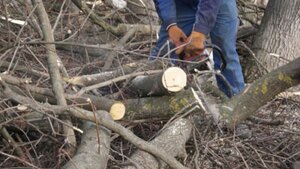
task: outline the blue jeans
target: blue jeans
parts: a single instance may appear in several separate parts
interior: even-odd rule
[[[237,94],[244,89],[244,80],[240,63],[238,55],[236,49],[236,35],[239,21],[237,13],[236,0],[223,0],[222,4],[218,12],[217,19],[214,28],[211,30],[210,35],[212,43],[220,47],[224,53],[227,64],[226,68],[221,72],[226,79],[229,83],[231,89],[226,84],[219,76],[216,76],[217,82],[219,87],[227,96],[231,97],[231,90],[233,95]],[[177,17],[177,25],[184,31],[187,36],[191,33],[195,19],[195,15],[197,8],[186,4],[180,0],[175,0],[176,5]],[[166,30],[166,25],[162,24],[159,34],[159,38],[155,47],[151,51],[151,55],[150,60],[158,56],[158,51],[161,49],[168,39],[168,33]],[[214,69],[220,69],[221,61],[219,56],[219,53],[215,51],[214,54]],[[162,49],[160,56],[164,55],[167,51],[166,47]],[[178,58],[174,51],[170,54],[172,58]]]

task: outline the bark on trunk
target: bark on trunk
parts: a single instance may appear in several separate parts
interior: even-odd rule
[[[94,123],[89,122],[85,122],[84,127],[83,126],[84,133],[82,136],[81,142],[75,155],[63,168],[64,169],[106,169],[108,158],[109,160],[110,142],[110,131],[105,128],[101,126],[97,127]],[[97,137],[98,135],[99,133],[99,137]]]
[[[150,143],[167,152],[169,156],[175,157],[179,157],[183,158],[186,157],[185,145],[189,138],[190,138],[192,127],[192,125],[190,121],[186,119],[179,119],[162,131],[162,133],[157,136],[154,140],[150,141]],[[125,167],[125,169],[137,169],[135,168],[144,169],[157,169],[162,168],[167,165],[161,161],[156,158],[152,155],[144,151],[138,150],[130,157],[130,161],[128,161],[133,163],[133,165]]]
[[[300,19],[299,15],[300,3],[298,0],[288,0],[290,1],[282,0],[277,0],[275,1],[270,1],[267,6],[261,25],[254,42],[253,47],[254,52],[261,63],[270,71],[291,61],[300,56],[300,50],[299,46],[300,40]]]
[[[124,119],[140,119],[151,118],[160,117],[158,118],[167,117],[165,118],[170,117],[172,116],[187,106],[195,102],[196,98],[195,100],[193,93],[190,89],[189,90],[183,91],[180,92],[169,96],[155,97],[151,97],[134,99],[130,99],[126,100],[125,105],[127,109],[126,115],[125,115]]]
[[[148,76],[138,76],[134,79],[131,82],[131,90],[135,91],[140,96],[146,96],[165,95],[170,93],[177,92],[181,91],[186,85],[187,81],[187,76],[186,74],[181,68],[177,67],[171,67],[164,71],[163,72]]]

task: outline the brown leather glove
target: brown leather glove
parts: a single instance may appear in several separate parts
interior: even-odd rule
[[[187,58],[200,55],[204,50],[204,45],[206,37],[203,33],[194,31],[193,30],[191,34],[188,38],[187,41],[190,42],[186,47],[185,45],[184,52],[185,56],[183,57]]]
[[[186,43],[187,39],[187,37],[183,31],[176,25],[172,25],[174,26],[171,26],[168,30],[169,37],[171,42],[177,47],[185,43]],[[178,56],[184,49],[184,47],[180,47],[182,48],[178,48],[175,52]]]

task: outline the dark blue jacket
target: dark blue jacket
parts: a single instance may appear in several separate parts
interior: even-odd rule
[[[178,1],[182,1],[192,6],[197,6],[196,19],[194,27],[194,30],[206,34],[208,34],[212,29],[215,24],[216,19],[221,3],[222,0],[176,0]],[[154,0],[155,5],[159,16],[167,27],[172,24],[176,23],[176,5],[175,0]],[[181,7],[177,7],[178,10]]]

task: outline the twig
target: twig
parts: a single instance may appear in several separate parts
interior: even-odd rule
[[[6,71],[8,73],[10,70],[14,61],[16,55],[18,50],[19,50],[20,46],[19,42],[15,50],[9,65]]]
[[[255,63],[259,65],[260,65],[261,69],[262,67],[266,72],[270,72],[258,59],[255,54],[243,41],[239,41],[239,42],[251,55],[255,60]],[[260,73],[262,73],[260,69],[259,68]]]
[[[104,29],[115,35],[118,35],[119,33],[116,27],[113,26],[107,23],[92,10],[86,5],[86,1],[84,0],[72,0],[75,5],[87,15],[89,15],[89,18],[96,24],[100,26]]]
[[[196,149],[194,161],[196,169],[200,169],[199,166],[198,162],[199,152],[198,144],[197,143],[196,132],[197,131],[193,130],[193,135],[194,145]]]
[[[255,116],[251,116],[247,118],[249,119],[248,120],[252,121],[254,123],[268,125],[283,125],[284,123],[285,122],[280,119],[274,119],[276,120],[270,119],[263,119]]]
[[[38,58],[32,50],[27,46],[25,46],[25,47],[35,59],[41,66],[46,72],[46,74],[48,74],[48,70],[47,69],[44,65]]]
[[[237,151],[242,159],[244,163],[246,168],[249,169],[250,169],[244,157],[236,145],[236,143],[233,143],[234,147]]]
[[[259,158],[265,168],[268,168],[265,163],[261,156],[258,152],[251,144],[245,143],[247,145],[252,149],[253,149]]]
[[[97,120],[95,119],[97,119],[96,114],[96,110],[94,105],[90,99],[88,99],[88,101],[92,109],[93,114],[96,125],[96,131],[98,142],[98,152],[100,155],[101,151],[100,150],[101,146],[99,145],[101,145],[100,140],[99,128],[99,124]]]
[[[0,150],[0,154],[1,154],[10,158],[20,161],[22,163],[24,163],[29,166],[37,169],[40,169],[40,167],[38,167],[20,158],[9,154],[5,153],[1,151]]]
[[[54,34],[56,28],[61,17],[63,11],[64,5],[65,7],[66,0],[64,0],[62,4],[61,5],[60,11],[58,15],[54,25],[53,24],[52,33]]]
[[[10,135],[7,130],[4,126],[0,126],[1,134],[8,142],[9,143],[15,148],[16,152],[16,153],[20,158],[25,159],[26,159],[26,157],[24,153],[21,148],[20,148],[16,142]]]
[[[143,54],[139,53],[141,52],[136,52],[129,50],[120,49],[116,49],[107,45],[100,45],[82,44],[70,42],[58,41],[60,42],[55,42],[37,41],[32,41],[30,42],[20,42],[21,45],[27,45],[44,44],[49,44],[62,45],[66,45],[82,47],[87,48],[93,48],[107,50],[111,50],[109,51],[115,50],[119,52],[129,53],[130,54],[147,58],[149,57],[149,55]],[[187,61],[183,61],[179,59],[172,59],[175,61],[180,61],[188,63],[193,63],[195,62]],[[6,50],[10,48],[14,48],[14,46],[7,46],[9,47],[0,50],[0,53],[2,50]],[[164,58],[160,57],[159,59],[164,60],[169,60],[169,58]]]
[[[17,0],[18,2],[19,3],[26,7],[27,10],[31,12],[28,14],[30,18],[28,21],[28,24],[35,30],[33,31],[39,32],[37,33],[41,36],[39,37],[43,37],[43,35],[40,27],[35,18],[31,13],[33,12],[36,7],[36,6],[34,7],[31,2],[31,0]],[[21,9],[23,8],[19,6],[18,5],[16,1],[10,1],[14,4],[16,11],[17,9],[20,14],[23,14],[24,17],[27,17],[27,13],[23,13],[25,12]],[[24,21],[25,25],[27,22]]]
[[[49,77],[49,74],[47,73],[42,72],[31,68],[31,67],[22,66],[14,64],[11,65],[14,67],[14,70],[22,71],[23,72],[28,72],[33,75],[39,77]],[[1,61],[1,67],[7,67],[5,68],[9,67],[10,63],[11,62]]]
[[[115,49],[119,48],[123,48],[122,47],[128,40],[128,39],[132,37],[136,31],[136,29],[134,28],[130,30],[119,40],[121,41],[117,42]],[[115,57],[118,55],[116,51],[111,51],[111,52],[107,57],[106,62],[105,60],[105,64],[102,69],[103,71],[107,71],[111,66]]]

